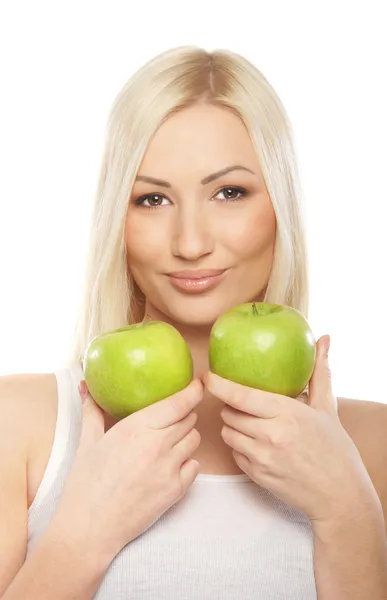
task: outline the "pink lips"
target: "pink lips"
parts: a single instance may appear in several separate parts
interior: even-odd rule
[[[189,293],[199,293],[205,290],[214,288],[221,280],[223,275],[228,269],[210,269],[208,270],[197,270],[179,271],[168,274],[169,280],[176,288]]]

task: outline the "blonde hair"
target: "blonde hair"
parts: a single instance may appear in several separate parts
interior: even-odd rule
[[[81,362],[88,343],[98,334],[136,322],[140,308],[135,294],[136,285],[128,271],[124,235],[126,216],[132,186],[148,145],[159,126],[171,115],[195,103],[203,102],[230,109],[242,119],[254,145],[276,216],[277,228],[273,266],[263,300],[292,306],[308,317],[309,287],[306,234],[304,228],[303,208],[291,125],[283,105],[272,87],[260,71],[244,57],[227,50],[208,51],[194,46],[182,46],[162,53],[145,64],[128,80],[114,101],[108,119],[102,161],[91,223],[83,295],[69,355],[69,363]]]

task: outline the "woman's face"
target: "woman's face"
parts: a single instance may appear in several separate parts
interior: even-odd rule
[[[272,264],[276,231],[275,215],[248,132],[240,119],[229,110],[207,105],[196,105],[173,115],[161,125],[148,147],[133,187],[127,214],[125,237],[129,270],[146,299],[146,315],[180,325],[211,326],[217,317],[228,308],[241,303],[263,299]],[[200,281],[195,284],[170,277],[171,272],[192,271],[192,277],[200,277],[196,270],[226,270],[215,280]],[[236,165],[245,167],[216,177],[211,175]]]

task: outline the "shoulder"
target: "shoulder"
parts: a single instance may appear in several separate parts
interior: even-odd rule
[[[57,392],[56,377],[52,372],[45,374],[17,374],[0,376],[0,408],[2,428],[4,428],[4,424],[8,423],[13,425],[15,434],[22,429],[25,435],[24,439],[27,443],[34,430],[34,425],[39,426],[42,416],[53,410],[56,403]]]
[[[354,442],[366,467],[375,488],[382,502],[385,502],[387,509],[387,477],[386,473],[387,455],[387,404],[373,401],[368,401],[345,398],[338,398],[338,406],[339,416],[342,424]]]
[[[55,373],[40,373],[38,374],[13,374],[0,377],[0,453],[4,458],[11,451],[15,461],[23,464],[24,471],[27,475],[27,486],[28,506],[30,506],[44,472],[52,446],[54,435],[57,411],[57,387]]]

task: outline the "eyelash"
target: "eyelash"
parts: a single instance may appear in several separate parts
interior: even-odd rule
[[[220,202],[237,202],[243,198],[247,197],[249,193],[246,189],[238,186],[225,186],[216,192],[215,196],[224,191],[225,190],[232,190],[238,192],[240,196],[235,199],[228,199],[220,200]],[[145,208],[155,209],[163,207],[161,205],[149,206],[144,205],[144,203],[149,197],[154,196],[159,196],[165,198],[163,194],[155,192],[156,193],[141,196],[135,200],[134,204],[141,206]]]

